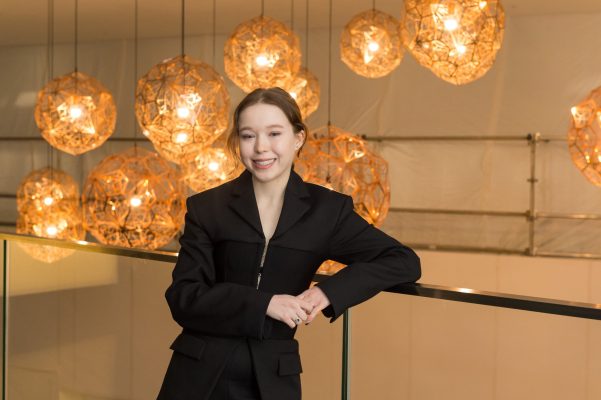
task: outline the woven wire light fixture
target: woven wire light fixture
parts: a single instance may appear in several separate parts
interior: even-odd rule
[[[501,46],[504,32],[504,11],[499,0],[406,0],[403,19],[401,25],[404,44],[420,64],[430,69],[435,75],[448,82],[458,85],[469,83],[481,77],[492,67],[497,53]]]
[[[47,167],[42,169],[35,170],[26,176],[17,189],[17,202],[18,216],[16,229],[17,233],[47,238],[76,241],[85,239],[85,232],[82,225],[82,218],[79,200],[79,190],[77,185],[71,177],[63,171]],[[73,253],[74,250],[42,245],[23,244],[24,250],[37,260],[49,263],[57,261]]]
[[[303,66],[296,75],[292,79],[284,89],[294,98],[300,108],[303,119],[305,119],[315,111],[316,111],[319,106],[320,98],[320,87],[316,76]]]
[[[104,86],[96,79],[81,72],[72,72],[72,73],[53,79],[39,91],[35,108],[35,121],[45,140],[54,147],[69,154],[77,155],[96,148],[105,142],[114,131],[116,119],[116,107],[112,96]]]
[[[156,153],[136,147],[108,157],[101,161],[90,173],[85,183],[82,196],[84,227],[92,233],[96,239],[105,244],[136,248],[155,249],[168,243],[178,231],[183,223],[185,208],[185,189],[176,170]]]
[[[267,16],[259,16],[237,26],[231,36],[227,39],[224,49],[224,64],[226,73],[231,80],[246,93],[258,88],[264,88],[277,86],[283,88],[288,86],[290,80],[299,72],[301,61],[301,54],[298,36],[280,22]]]
[[[374,9],[356,15],[348,22],[341,35],[340,42],[341,59],[351,70],[360,75],[369,78],[377,78],[387,75],[399,65],[404,54],[401,38],[401,32],[399,23],[394,17]]]
[[[208,64],[181,55],[165,61],[155,66],[139,80],[137,85],[135,109],[137,119],[145,134],[153,144],[158,153],[171,162],[180,163],[183,157],[200,152],[204,147],[209,145],[228,128],[230,103],[229,96],[222,77]]]
[[[568,145],[570,154],[573,162],[585,177],[593,184],[601,187],[601,86],[592,91],[587,98],[571,109],[572,116],[570,129],[568,133]]]
[[[206,147],[196,154],[193,154],[184,159],[180,164],[184,182],[188,187],[197,192],[201,192],[217,186],[235,178],[243,171],[244,167],[240,163],[236,163],[228,154],[225,148],[225,135],[223,135],[210,146]]]
[[[355,211],[370,223],[378,226],[382,224],[387,214],[390,203],[390,191],[388,175],[388,165],[386,161],[372,152],[361,138],[331,125],[315,131],[304,147],[300,158],[295,164],[295,168],[304,180],[321,185],[352,196],[355,204]]]
[[[330,125],[314,132],[303,148],[300,159],[295,163],[295,169],[305,181],[311,182],[344,193],[353,197],[355,211],[368,222],[377,226],[382,224],[387,214],[390,203],[390,191],[388,173],[388,165],[386,161],[369,150],[366,144],[361,138]],[[333,273],[343,268],[342,264],[329,260],[320,265],[321,272]]]

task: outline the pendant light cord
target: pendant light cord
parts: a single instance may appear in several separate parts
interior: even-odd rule
[[[291,31],[294,32],[294,0],[291,0],[291,10],[290,19]]]
[[[213,0],[213,10],[212,37],[212,61],[213,67],[215,67],[216,59],[216,10],[217,4],[216,0]]]
[[[48,5],[47,16],[48,20],[47,25],[47,76],[46,78],[47,84],[53,79],[54,47],[54,0],[48,0]],[[54,152],[52,147],[48,141],[47,143],[47,164],[50,169],[51,179],[53,181]]]
[[[181,55],[183,56],[185,53],[184,41],[185,29],[185,0],[182,0],[181,3]]]
[[[74,15],[74,70],[77,74],[78,70],[78,0],[75,0]]]
[[[329,24],[328,59],[328,106],[327,113],[328,119],[327,123],[328,127],[328,137],[329,135],[329,128],[331,124],[331,109],[332,87],[332,81],[331,76],[332,65],[331,67],[332,61],[332,15],[333,7],[332,5],[333,1],[329,0]]]
[[[134,0],[134,51],[133,70],[134,80],[133,78],[134,86],[134,91],[133,95],[134,103],[134,110],[135,108],[136,97],[137,91],[137,82],[138,60],[138,43],[139,39],[138,34],[138,0]],[[134,150],[137,155],[137,140],[138,126],[135,113],[133,118],[134,132]]]

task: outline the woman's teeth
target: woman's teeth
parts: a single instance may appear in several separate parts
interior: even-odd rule
[[[254,160],[254,163],[258,165],[263,167],[271,165],[275,160],[276,159],[272,159],[268,160]]]

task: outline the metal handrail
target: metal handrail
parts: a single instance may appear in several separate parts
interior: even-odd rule
[[[460,288],[418,283],[398,285],[387,290],[387,292],[431,298],[521,310],[597,320],[601,320],[601,304],[577,302],[493,292],[464,288]],[[4,233],[0,233],[0,240],[38,244],[120,256],[124,256],[173,263],[177,260],[177,253],[171,252],[143,250],[104,245],[82,241],[75,242]],[[314,276],[314,281],[320,282],[328,278],[329,273],[319,273]]]

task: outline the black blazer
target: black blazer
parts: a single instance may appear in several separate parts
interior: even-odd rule
[[[349,265],[318,285],[332,303],[322,311],[333,322],[348,308],[359,303],[396,284],[417,281],[421,274],[419,259],[413,251],[368,223],[354,211],[351,197],[302,180],[297,173],[291,170],[277,227],[266,249],[263,272],[257,289],[258,269],[266,245],[252,183],[252,176],[247,170],[232,181],[188,198],[184,232],[180,239],[181,249],[172,275],[173,281],[165,293],[174,320],[184,329],[170,347],[174,351],[158,396],[159,400],[204,400],[208,398],[237,342],[249,343],[262,400],[293,400],[301,398],[300,375],[302,371],[297,341],[293,339],[296,329],[265,315],[268,305],[273,294],[298,295],[309,287],[316,270],[327,259]]]

